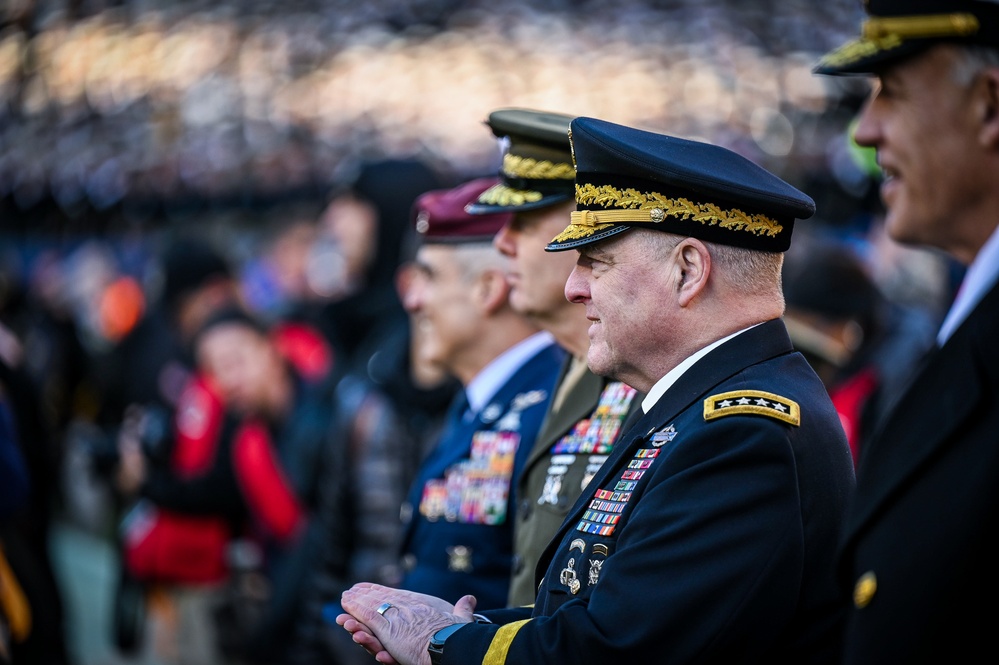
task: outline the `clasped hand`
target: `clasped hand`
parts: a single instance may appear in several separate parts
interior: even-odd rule
[[[454,623],[470,623],[477,602],[473,595],[464,596],[454,605],[433,596],[369,583],[358,583],[342,594],[341,605],[345,612],[337,617],[336,623],[351,633],[353,641],[365,648],[378,662],[388,665],[431,665],[427,649],[430,639],[438,630]],[[379,614],[378,608],[388,602],[393,606]]]

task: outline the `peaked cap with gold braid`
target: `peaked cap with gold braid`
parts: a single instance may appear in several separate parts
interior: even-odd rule
[[[505,146],[499,183],[481,194],[477,201],[468,206],[467,211],[472,214],[486,214],[500,212],[513,212],[533,210],[572,200],[574,189],[574,173],[568,136],[568,127],[572,116],[556,113],[516,108],[506,108],[491,112],[486,123]]]
[[[999,47],[999,0],[865,0],[864,4],[868,17],[862,24],[860,36],[824,56],[814,68],[817,74],[842,75],[871,74],[889,62],[916,54],[938,43],[976,44]]]
[[[816,209],[812,199],[760,166],[731,151],[718,146],[627,127],[584,116],[571,121],[571,142],[576,168],[576,208],[570,225],[547,245],[547,251],[563,251],[603,240],[638,226],[723,244],[780,253],[788,248],[795,218],[808,219]]]

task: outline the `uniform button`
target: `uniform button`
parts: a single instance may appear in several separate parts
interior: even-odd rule
[[[524,567],[524,563],[523,558],[519,555],[514,555],[512,568],[514,574],[518,574],[522,571]]]
[[[402,566],[405,571],[412,571],[416,566],[417,562],[417,558],[414,554],[410,553],[402,556]]]
[[[858,609],[863,609],[870,603],[877,591],[877,578],[873,571],[868,571],[858,578],[854,588],[853,597],[854,606]]]
[[[521,501],[519,508],[519,514],[521,520],[527,520],[530,516],[533,509],[531,501],[524,499],[526,500]]]

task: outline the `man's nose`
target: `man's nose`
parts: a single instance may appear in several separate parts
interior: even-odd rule
[[[574,303],[581,303],[586,301],[589,297],[588,285],[578,265],[573,268],[568,278],[564,289],[564,293],[567,300]]]

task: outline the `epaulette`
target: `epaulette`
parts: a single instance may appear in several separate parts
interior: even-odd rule
[[[788,423],[794,426],[800,426],[800,408],[796,402],[772,393],[754,390],[742,390],[728,392],[710,396],[704,402],[704,419],[707,421],[731,415],[743,415],[750,414],[766,416]]]

